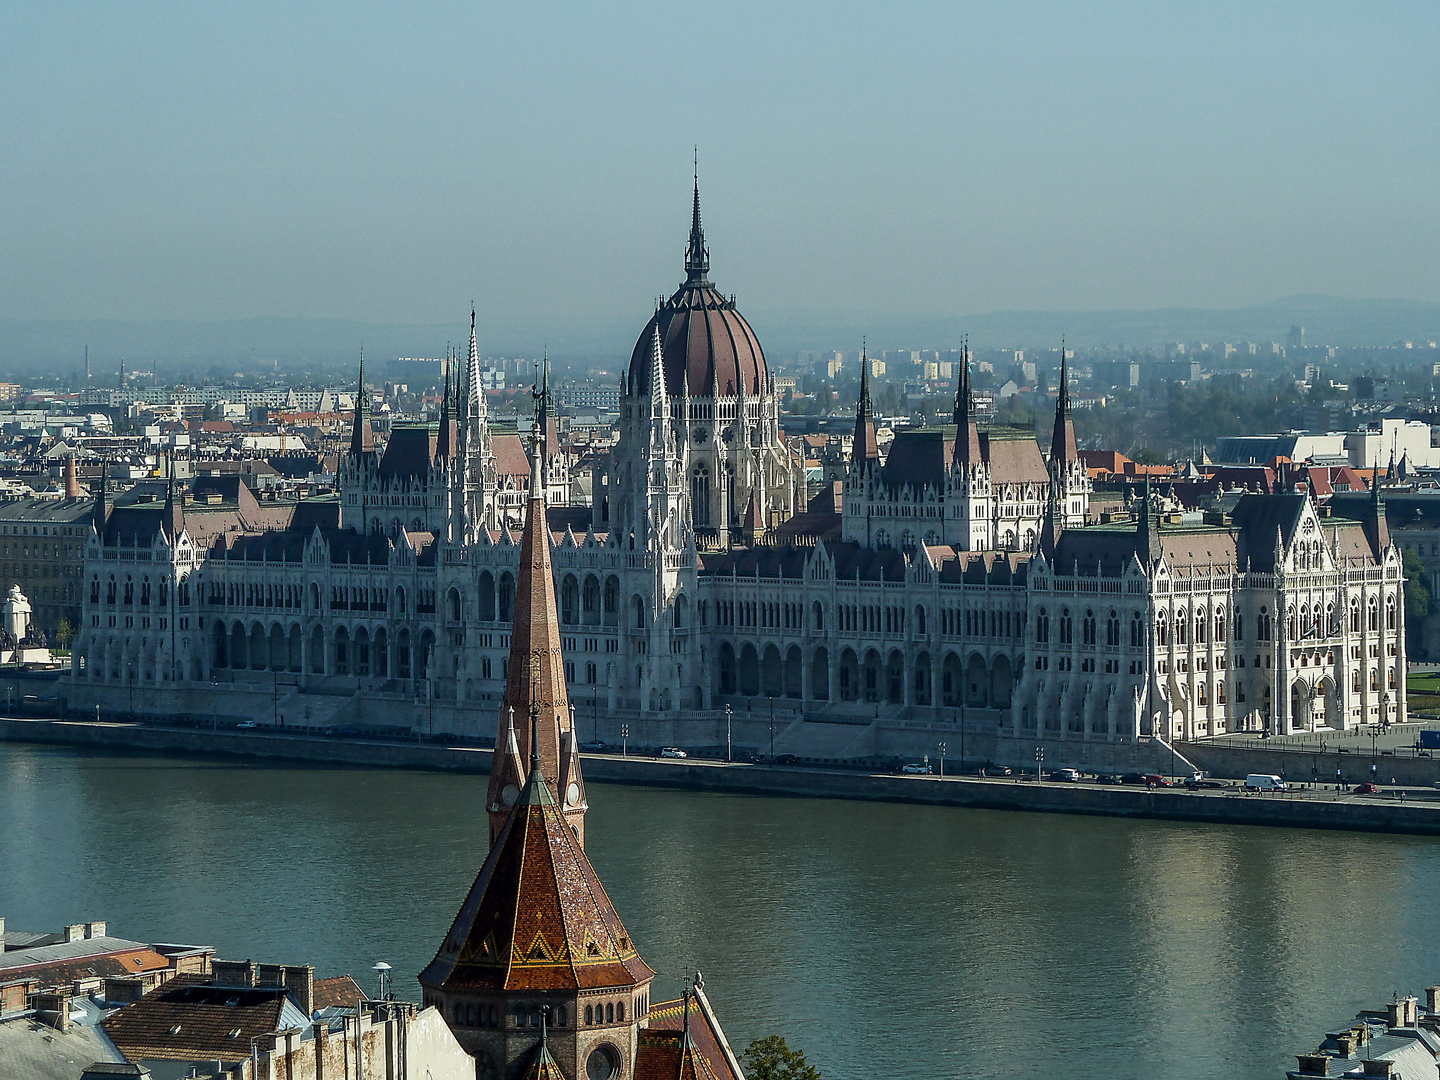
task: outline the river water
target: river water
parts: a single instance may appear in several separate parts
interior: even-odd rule
[[[826,801],[770,799],[591,784],[588,851],[642,954],[660,974],[655,999],[677,992],[684,972],[699,967],[733,1044],[777,1032],[804,1049],[828,1080],[875,1077],[1274,1078],[1355,1011],[1439,981],[1440,842],[1429,839]],[[313,964],[320,976],[349,972],[371,986],[370,967],[382,958],[394,966],[399,996],[419,997],[414,975],[432,956],[486,852],[485,777],[166,759],[0,744],[0,911],[11,929],[50,929],[102,917],[115,935],[213,945],[224,958]]]

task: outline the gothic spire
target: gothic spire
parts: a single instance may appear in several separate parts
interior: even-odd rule
[[[957,389],[954,410],[954,421],[957,429],[952,457],[953,464],[958,467],[981,464],[981,456],[971,386],[970,358],[967,335],[962,348],[962,358],[957,380]]]
[[[669,419],[670,413],[669,395],[665,383],[665,377],[663,353],[657,321],[652,330],[652,338],[649,377],[650,387],[650,409],[652,419],[660,418]]]
[[[1058,475],[1060,470],[1076,461],[1078,454],[1068,389],[1067,351],[1062,338],[1062,359],[1050,458],[1051,471]]]
[[[504,725],[510,710],[535,722],[515,734],[524,741],[515,747],[520,761],[536,758],[545,780],[562,804],[564,815],[583,845],[585,799],[577,746],[571,724],[551,557],[551,540],[546,519],[545,487],[541,465],[542,452],[538,432],[532,455],[531,485],[521,543],[519,573],[514,600],[510,653],[500,721]],[[507,769],[492,768],[487,797],[492,845],[499,836],[518,796],[515,779]],[[497,733],[508,740],[509,728]]]
[[[173,545],[178,537],[184,529],[184,521],[183,508],[175,502],[175,476],[173,455],[167,463],[167,492],[162,519],[168,541]]]
[[[708,250],[705,244],[701,220],[700,196],[698,186],[698,148],[695,163],[692,223],[685,261],[687,281],[701,282],[706,280],[709,268],[709,259]]]
[[[476,332],[476,313],[472,303],[471,326],[467,364],[465,375],[467,398],[466,404],[467,418],[472,419],[483,417],[486,412],[486,404],[481,373]]]
[[[869,388],[869,365],[866,345],[862,341],[861,378],[857,403],[856,424],[852,444],[852,470],[860,470],[868,461],[878,460],[879,454],[873,415],[873,408]]]
[[[374,436],[368,416],[363,363],[363,346],[360,353],[357,387],[354,404],[352,435],[350,450],[351,456],[358,459],[365,454],[374,452],[375,446]]]

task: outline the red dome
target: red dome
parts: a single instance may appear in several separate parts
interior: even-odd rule
[[[658,310],[641,333],[633,352],[626,385],[631,396],[649,394],[653,332],[659,327],[667,393],[676,397],[683,393],[687,379],[690,396],[710,397],[716,384],[722,396],[737,395],[742,387],[747,395],[761,395],[768,382],[768,368],[757,336],[737,309],[708,280],[709,259],[700,225],[699,195],[696,187],[691,235],[686,260],[687,281]]]

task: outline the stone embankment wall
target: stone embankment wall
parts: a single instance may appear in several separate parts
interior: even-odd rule
[[[1440,780],[1440,757],[1415,757],[1408,748],[1403,755],[1351,751],[1346,753],[1237,747],[1214,743],[1179,743],[1176,748],[1202,770],[1216,777],[1242,779],[1249,773],[1268,773],[1282,776],[1292,782],[1336,784],[1338,767],[1344,785],[1355,785],[1372,779],[1372,761],[1377,767],[1373,775],[1382,784],[1396,783],[1405,786],[1432,787]]]
[[[1078,784],[1046,784],[1008,779],[913,777],[834,769],[774,767],[589,754],[584,761],[585,775],[593,781],[772,796],[834,798],[1203,822],[1440,835],[1440,805],[1348,797],[1324,799],[1279,795],[1246,795],[1238,792],[1208,793]],[[0,719],[0,739],[206,756],[229,755],[366,767],[392,767],[489,772],[489,750],[392,741],[352,740],[247,731],[212,731],[87,722]]]

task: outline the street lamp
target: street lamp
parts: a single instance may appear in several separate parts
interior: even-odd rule
[[[630,731],[628,724],[622,724],[620,729],[622,738],[622,757],[628,757],[628,738]]]
[[[772,764],[774,763],[775,753],[775,749],[774,744],[775,740],[774,723],[774,698],[772,694],[769,698],[770,712],[770,759]]]
[[[1037,746],[1035,752],[1035,759],[1037,767],[1037,782],[1042,780],[1042,772],[1044,756],[1044,750],[1042,746]]]
[[[383,961],[378,961],[372,968],[377,974],[379,985],[379,1000],[386,1000],[387,989],[387,985],[389,981],[389,973],[392,969],[391,965]]]
[[[731,705],[728,702],[725,706],[725,710],[727,722],[727,744],[726,759],[727,763],[732,761],[732,725],[733,713]]]
[[[939,757],[939,778],[944,779],[944,769],[945,755],[947,750],[947,746],[946,742],[942,741],[938,743]]]

